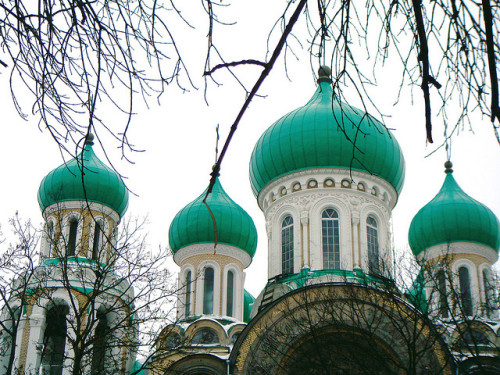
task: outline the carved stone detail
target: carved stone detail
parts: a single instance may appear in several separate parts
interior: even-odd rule
[[[368,204],[375,204],[384,214],[388,219],[390,216],[390,210],[380,200],[373,196],[357,191],[348,191],[344,190],[340,191],[333,189],[315,189],[313,193],[311,190],[304,190],[295,194],[291,194],[270,204],[265,211],[265,216],[269,221],[284,205],[290,205],[296,207],[300,212],[309,211],[310,207],[319,200],[325,198],[325,197],[340,198],[352,208],[356,207],[359,211],[364,206]]]
[[[304,191],[295,187],[298,183],[309,188],[324,189],[336,191],[354,191],[362,195],[366,195],[379,201],[390,210],[394,207],[397,197],[397,193],[392,186],[386,181],[376,176],[370,175],[366,173],[357,171],[351,171],[339,168],[316,168],[295,172],[277,179],[266,186],[259,195],[258,200],[260,207],[265,210],[275,202],[287,198],[291,195],[298,194]],[[332,186],[327,186],[323,183],[319,184],[318,181],[335,181]],[[349,181],[351,186],[341,185],[343,180]],[[263,197],[270,197],[267,204],[263,204],[266,199]],[[315,186],[309,186],[312,181],[316,182]]]

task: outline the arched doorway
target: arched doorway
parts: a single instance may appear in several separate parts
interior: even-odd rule
[[[262,309],[243,331],[233,347],[230,357],[233,374],[274,374],[278,375],[313,374],[323,375],[338,374],[388,375],[393,374],[454,374],[454,364],[451,354],[430,321],[417,310],[400,298],[396,292],[383,290],[358,284],[344,283],[325,283],[307,286],[290,292]]]

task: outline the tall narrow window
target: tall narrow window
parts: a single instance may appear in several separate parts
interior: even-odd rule
[[[97,221],[95,223],[93,240],[92,253],[92,260],[94,260],[98,261],[99,259],[100,249],[102,236],[102,232],[101,223]]]
[[[109,350],[107,343],[107,339],[109,332],[109,328],[106,316],[104,312],[98,311],[97,316],[97,321],[98,323],[95,330],[92,354],[91,375],[100,375],[106,373],[106,360],[106,351]]]
[[[46,325],[41,356],[41,362],[43,371],[42,374],[53,375],[61,375],[63,370],[66,335],[67,331],[66,320],[66,316],[68,312],[68,307],[65,305],[56,305],[47,311],[46,320]]]
[[[472,316],[472,298],[470,284],[470,280],[469,271],[467,267],[460,267],[458,271],[459,280],[460,288],[460,300],[463,312],[467,316]]]
[[[190,270],[186,272],[185,285],[185,317],[191,316],[190,315],[191,311],[191,272]]]
[[[234,272],[230,270],[227,275],[227,288],[226,292],[227,296],[226,307],[226,316],[233,317],[234,294]]]
[[[379,247],[378,236],[378,228],[377,221],[371,216],[367,216],[367,239],[368,253],[369,271],[373,273],[378,273],[380,270]]]
[[[78,220],[74,218],[73,217],[70,221],[69,226],[69,233],[67,247],[67,256],[74,256],[76,251],[76,244],[78,225]]]
[[[54,237],[54,223],[51,221],[50,220],[47,224],[46,228],[47,242],[47,255],[50,257],[52,255],[51,253],[53,245]]]
[[[293,220],[291,216],[286,216],[282,222],[281,244],[282,246],[282,273],[285,274],[293,273],[294,267],[294,243],[293,224]]]
[[[492,287],[489,281],[488,272],[485,268],[482,272],[483,283],[484,291],[484,299],[485,303],[484,305],[486,317],[490,317],[493,308],[492,307],[492,301],[493,297],[491,291],[492,293]]]
[[[203,310],[203,314],[213,314],[214,292],[214,269],[210,267],[206,267],[204,275],[204,291]]]
[[[439,311],[439,315],[444,318],[448,318],[448,303],[446,283],[446,274],[444,270],[439,270],[436,276],[437,276],[437,283],[439,296],[439,306],[438,304]]]
[[[340,247],[339,224],[339,217],[337,212],[333,209],[327,209],[322,212],[322,240],[323,262],[323,269],[340,269]]]

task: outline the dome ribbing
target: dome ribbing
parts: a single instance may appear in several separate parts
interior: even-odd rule
[[[284,175],[306,169],[327,167],[349,169],[371,173],[387,181],[393,186],[397,193],[401,191],[404,180],[405,168],[404,158],[397,140],[381,123],[366,113],[339,101],[333,94],[330,80],[320,76],[318,88],[309,102],[304,106],[284,116],[266,130],[255,146],[250,161],[250,178],[253,191],[256,197],[267,184]]]
[[[83,151],[78,156],[63,164],[49,173],[41,182],[38,192],[38,201],[41,209],[44,210],[49,206],[53,204],[68,201],[88,201],[102,204],[112,209],[122,216],[128,205],[129,192],[119,175],[101,161],[95,154],[92,148],[92,136],[86,142]]]
[[[253,221],[245,211],[228,196],[217,179],[211,192],[206,201],[212,212],[216,223],[218,243],[234,246],[244,251],[251,257],[255,254],[257,243],[257,232]],[[200,196],[177,213],[170,226],[169,235],[169,239],[171,250],[175,253],[181,248],[189,245],[201,243],[215,243],[215,237],[214,223],[209,211],[203,202],[206,193],[206,189]]]
[[[444,243],[463,242],[470,242],[482,244],[490,247],[497,252],[500,246],[500,231],[498,219],[489,208],[467,195],[459,186],[452,175],[451,162],[447,166],[445,180],[438,194],[416,214],[411,223],[409,231],[409,244],[414,254],[418,255],[430,247]]]

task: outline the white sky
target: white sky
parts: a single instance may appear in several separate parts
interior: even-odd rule
[[[209,90],[209,107],[203,101],[203,82],[201,78],[205,40],[185,46],[186,59],[199,90],[183,93],[172,85],[157,105],[152,99],[149,110],[143,106],[137,109],[130,136],[134,144],[146,152],[132,155],[133,165],[119,159],[120,155],[113,145],[108,150],[116,168],[127,177],[126,183],[136,196],[131,194],[128,215],[148,215],[149,242],[153,248],[168,245],[168,228],[175,214],[206,188],[214,158],[216,123],[220,124],[220,150],[231,124],[244,100],[243,93],[223,74],[217,75],[226,85]],[[288,60],[289,81],[285,75],[282,61],[273,71],[260,92],[265,98],[255,99],[241,123],[227,154],[221,170],[221,182],[228,194],[252,216],[259,233],[257,253],[247,272],[246,288],[256,297],[267,281],[267,242],[263,217],[249,186],[248,163],[253,147],[262,133],[275,121],[283,115],[306,103],[316,90],[308,59],[304,51],[297,62],[293,57]],[[408,226],[415,213],[437,193],[444,179],[445,151],[441,150],[426,158],[434,148],[425,143],[423,108],[420,87],[414,87],[413,102],[409,94],[403,96],[397,106],[393,106],[400,78],[390,66],[376,74],[380,85],[372,89],[371,94],[384,113],[392,116],[386,121],[401,145],[406,161],[406,178],[403,190],[393,214],[394,239],[396,248],[407,248]],[[0,127],[1,149],[0,220],[3,234],[8,237],[8,219],[18,211],[21,216],[37,225],[42,219],[36,198],[39,183],[48,172],[62,163],[61,155],[49,134],[38,130],[38,119],[31,115],[26,122],[16,114],[10,95],[6,74],[0,74],[0,93],[3,123]],[[478,116],[473,120],[474,134],[467,129],[453,139],[452,154],[456,179],[465,192],[485,204],[500,217],[500,148],[494,137],[489,119]],[[254,8],[249,5],[244,9],[235,8],[250,14],[234,27],[234,33],[218,34],[221,43],[230,43],[231,48],[226,50],[235,59],[264,58],[267,31],[278,13],[257,14],[259,25],[270,25],[260,28],[255,26],[249,34]],[[260,69],[252,66],[237,70],[243,73],[246,81],[252,83]],[[434,122],[436,145],[442,139],[443,123],[438,117]],[[103,159],[103,154],[96,148],[97,154]]]

